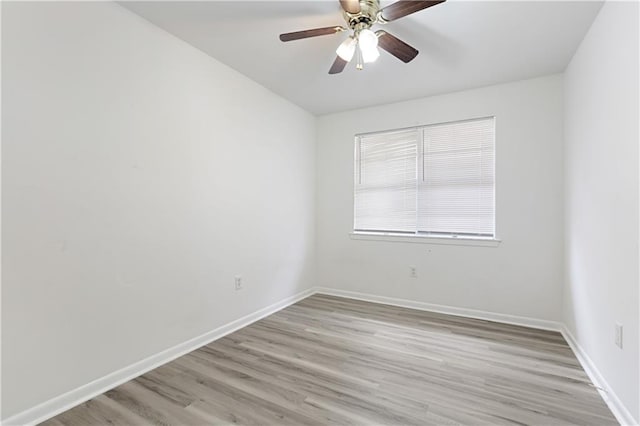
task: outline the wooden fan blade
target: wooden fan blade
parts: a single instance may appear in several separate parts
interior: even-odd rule
[[[345,11],[349,13],[354,14],[360,13],[361,10],[359,0],[340,0],[340,3],[342,7]]]
[[[378,46],[404,62],[407,63],[414,59],[419,53],[416,49],[394,36],[383,30],[375,31],[378,36]]]
[[[346,66],[348,62],[342,59],[341,57],[337,56],[336,59],[331,67],[329,71],[329,74],[336,74],[342,72]]]
[[[446,0],[429,0],[400,0],[386,7],[381,10],[383,21],[393,21],[419,11],[429,7],[431,7],[444,2]]]
[[[301,39],[319,36],[334,34],[346,30],[346,28],[339,26],[335,26],[331,27],[327,27],[307,30],[281,34],[279,37],[281,41],[286,42]]]

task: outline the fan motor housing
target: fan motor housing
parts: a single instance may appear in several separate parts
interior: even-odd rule
[[[356,14],[349,13],[343,10],[344,19],[352,30],[368,28],[376,22],[380,8],[379,0],[359,0],[361,11]]]

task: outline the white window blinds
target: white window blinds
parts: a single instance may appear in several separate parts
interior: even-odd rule
[[[358,137],[356,145],[355,192],[355,226],[357,230],[372,231],[382,230],[394,232],[415,232],[417,221],[417,165],[416,161],[419,145],[418,130],[389,132]]]
[[[493,237],[495,220],[494,199],[494,117],[418,127],[408,130],[383,132],[356,137],[354,231],[388,232],[424,235]]]

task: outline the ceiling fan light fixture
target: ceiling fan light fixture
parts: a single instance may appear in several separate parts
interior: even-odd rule
[[[352,59],[355,52],[356,46],[356,39],[351,36],[343,41],[337,49],[336,52],[339,57],[348,63]]]
[[[362,49],[361,48],[362,54],[362,58],[364,63],[371,63],[376,61],[380,55],[379,51],[377,47],[372,47],[374,48]]]
[[[372,30],[368,29],[362,29],[358,34],[358,39],[359,47],[363,50],[371,49],[377,47],[378,43],[378,38],[376,34]]]
[[[358,45],[362,53],[363,63],[370,63],[376,61],[380,55],[379,51],[377,47],[378,43],[378,37],[372,30],[368,29],[364,29],[359,32],[358,37]]]

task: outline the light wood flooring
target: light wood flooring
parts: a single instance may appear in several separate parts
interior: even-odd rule
[[[511,424],[544,425],[608,425],[617,423],[560,334],[551,332],[321,295],[315,295],[122,385],[47,421],[44,425],[202,425],[225,424],[278,425],[452,425]]]

